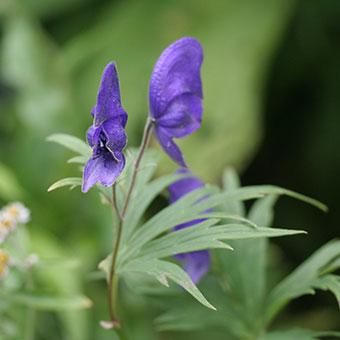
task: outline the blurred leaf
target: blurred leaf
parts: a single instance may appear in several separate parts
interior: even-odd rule
[[[66,134],[59,133],[57,134],[53,134],[48,137],[47,136],[47,141],[54,142],[59,144],[76,153],[78,153],[83,156],[88,158],[91,156],[92,152],[90,147],[82,140],[74,136]]]
[[[334,332],[318,332],[306,329],[291,329],[293,330],[279,331],[271,332],[261,337],[259,340],[286,340],[290,339],[309,340],[317,340],[321,338],[319,337],[328,337],[332,336],[337,338],[340,337],[340,333]]]
[[[57,189],[62,187],[69,186],[71,190],[78,186],[81,186],[82,184],[82,178],[78,177],[69,177],[71,178],[66,178],[59,180],[53,184],[48,188],[48,192],[50,192]]]
[[[73,10],[83,4],[91,2],[91,0],[57,0],[59,1],[51,0],[47,1],[43,0],[16,0],[17,2],[22,4],[29,13],[34,15],[45,19],[59,15],[63,12],[69,10]]]
[[[23,194],[23,190],[11,170],[4,165],[0,163],[0,196],[3,200],[7,201],[12,200],[16,200],[22,198]]]
[[[340,256],[340,241],[331,241],[318,250],[307,260],[297,268],[274,288],[268,297],[267,304],[266,319],[269,323],[281,309],[291,300],[306,294],[314,294],[314,290],[320,285],[321,289],[329,288],[336,293],[337,297],[339,293],[338,284],[335,285],[334,279],[329,279],[328,275],[319,282],[320,275],[322,279],[322,271],[324,267],[328,266]]]
[[[61,297],[55,296],[42,296],[26,294],[17,294],[10,298],[16,303],[35,309],[41,310],[58,311],[68,309],[80,309],[89,308],[92,306],[92,302],[87,297],[74,295]]]
[[[88,158],[89,157],[83,156],[76,156],[71,158],[66,162],[69,163],[78,163],[83,165],[87,162]]]
[[[77,254],[77,244],[72,243],[72,247],[69,249],[62,245],[50,235],[46,234],[40,230],[39,233],[32,234],[32,247],[44,264],[58,258],[59,265],[54,265],[44,266],[40,268],[36,272],[38,279],[38,283],[43,286],[45,290],[51,291],[58,296],[65,296],[69,297],[76,296],[83,296],[83,276],[79,268],[75,268],[71,266],[62,266],[61,263],[64,258],[67,265],[71,257],[74,261],[75,257],[70,255],[71,250],[73,254]],[[89,324],[88,315],[86,310],[61,310],[58,314],[59,319],[61,320],[63,325],[62,332],[63,339],[68,340],[84,340],[88,339],[88,330]]]
[[[69,99],[68,80],[62,62],[59,57],[57,49],[44,33],[36,22],[33,21],[29,16],[25,16],[24,11],[14,11],[4,20],[3,27],[3,34],[1,56],[1,72],[5,82],[16,90],[15,105],[16,109],[20,116],[22,122],[33,130],[39,130],[46,131],[50,130],[53,125],[56,126],[60,115],[66,110],[70,110]]]
[[[326,275],[319,278],[314,282],[313,287],[316,289],[320,289],[328,291],[331,291],[335,296],[338,303],[340,309],[340,276],[332,275]],[[339,267],[336,269],[340,268],[340,265]]]

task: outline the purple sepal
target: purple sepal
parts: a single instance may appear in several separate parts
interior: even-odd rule
[[[149,92],[150,114],[156,126],[156,136],[164,150],[171,158],[181,166],[186,166],[183,156],[177,145],[174,143],[173,138],[182,138],[194,132],[201,126],[202,116],[202,99],[203,97],[200,70],[203,59],[203,52],[200,43],[194,38],[186,37],[176,41],[163,51],[154,68],[151,78]]]

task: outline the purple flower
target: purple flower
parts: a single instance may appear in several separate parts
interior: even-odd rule
[[[181,166],[186,167],[184,159],[180,149],[174,142],[172,138],[181,138],[194,132],[200,127],[202,118],[202,87],[200,74],[200,70],[203,59],[203,52],[200,43],[195,39],[189,37],[185,37],[173,43],[162,53],[155,66],[151,78],[149,91],[150,113],[155,126],[155,133],[158,140],[165,152],[177,163]]]
[[[82,191],[86,192],[94,185],[98,182],[105,186],[111,186],[121,173],[125,165],[125,159],[123,150],[126,145],[127,139],[126,134],[124,129],[127,122],[127,114],[121,105],[119,82],[115,63],[111,62],[105,68],[101,80],[97,97],[97,101],[91,113],[94,119],[93,124],[89,129],[87,133],[87,140],[93,151],[93,154],[86,164],[84,169]]]
[[[189,275],[194,283],[199,282],[209,269],[210,265],[210,253],[206,250],[199,251],[195,251],[187,253],[177,254],[176,258],[182,262],[185,270]],[[170,194],[170,203],[173,203],[182,197],[191,192],[204,186],[204,183],[199,179],[193,176],[191,176],[179,180],[170,185],[168,189]],[[174,229],[179,230],[184,228],[191,227],[205,220],[203,219],[197,219],[176,226]],[[184,168],[177,170],[177,173],[186,174],[190,174],[189,170]]]

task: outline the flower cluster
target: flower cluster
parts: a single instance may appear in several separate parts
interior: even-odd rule
[[[155,65],[151,77],[149,89],[149,98],[150,116],[147,125],[146,134],[153,129],[156,137],[160,145],[170,158],[180,166],[180,172],[189,172],[181,150],[174,142],[174,138],[182,138],[195,132],[201,125],[203,108],[202,103],[203,96],[200,71],[203,60],[203,53],[201,45],[195,38],[186,37],[176,41],[164,50]],[[115,63],[110,62],[104,70],[99,88],[96,105],[92,111],[94,121],[87,134],[87,140],[93,152],[84,169],[82,191],[86,192],[97,183],[107,186],[112,186],[125,167],[125,158],[123,153],[127,140],[125,129],[127,121],[127,114],[121,104],[119,81]],[[198,282],[207,271],[210,263],[209,254],[206,250],[184,254],[180,254],[176,257],[183,262],[186,270],[194,282]],[[191,191],[205,185],[198,179],[192,176],[190,178],[181,180],[170,187],[170,204]],[[196,225],[199,221],[195,220],[176,227],[175,230]],[[144,139],[147,144],[148,136]]]
[[[30,219],[30,212],[22,203],[18,202],[14,202],[7,205],[0,210],[0,243],[3,243],[10,233],[12,233],[16,228],[18,224],[26,224]]]
[[[93,155],[88,161],[84,170],[82,191],[86,192],[94,185],[98,182],[105,186],[111,186],[121,173],[125,165],[125,158],[123,152],[127,140],[125,132],[125,128],[127,121],[127,114],[121,105],[119,82],[116,67],[114,63],[109,63],[106,67],[103,73],[97,97],[97,102],[91,113],[94,119],[93,125],[88,129],[87,138],[89,144],[93,150]]]

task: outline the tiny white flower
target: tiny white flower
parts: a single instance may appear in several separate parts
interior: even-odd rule
[[[38,264],[39,260],[39,256],[38,255],[33,253],[34,254],[30,254],[24,261],[24,266],[29,269],[30,268]]]
[[[12,216],[8,214],[6,210],[2,209],[0,212],[0,232],[2,231],[3,233],[7,235],[9,232],[13,231],[16,227],[17,222],[16,221]]]
[[[3,209],[4,214],[9,218],[10,218],[14,219],[17,223],[22,224],[26,224],[30,219],[30,210],[23,205],[22,203],[18,202],[14,202],[9,204]]]

